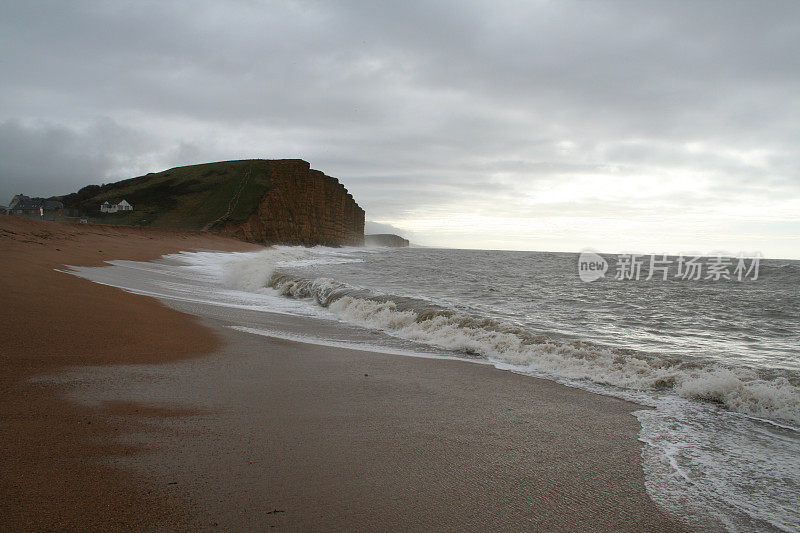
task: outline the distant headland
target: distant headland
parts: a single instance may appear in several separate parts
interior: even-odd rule
[[[394,247],[408,247],[410,243],[408,240],[400,236],[393,234],[373,234],[369,235],[365,235],[364,242],[365,246]]]

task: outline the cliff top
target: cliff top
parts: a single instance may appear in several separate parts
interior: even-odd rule
[[[283,164],[309,164],[301,160],[262,160],[258,159],[217,162],[178,167],[108,184],[87,186],[76,192],[59,198],[67,208],[79,209],[97,222],[115,224],[157,226],[184,229],[209,229],[227,221],[238,222],[246,220],[257,207],[262,197],[273,185],[270,176],[273,166]],[[123,199],[133,205],[133,211],[113,213],[100,213],[100,205],[107,201],[114,203]]]

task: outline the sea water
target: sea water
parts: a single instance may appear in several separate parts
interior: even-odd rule
[[[613,270],[589,284],[578,277],[578,254],[413,248],[394,249],[277,247],[250,253],[199,252],[175,254],[151,263],[116,261],[102,268],[74,267],[69,272],[100,282],[160,298],[174,305],[212,307],[218,319],[228,308],[268,313],[274,318],[227,324],[243,331],[309,342],[363,348],[406,355],[462,358],[638,402],[652,408],[635,412],[641,424],[646,487],[656,503],[685,523],[706,530],[761,531],[800,531],[800,261],[760,260],[758,275],[685,279],[670,270],[666,278],[615,279]],[[277,315],[316,321],[315,337],[290,331],[290,321],[275,321]]]

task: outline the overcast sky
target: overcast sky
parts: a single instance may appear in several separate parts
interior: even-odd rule
[[[67,193],[89,183],[109,182],[185,164],[244,158],[301,158],[344,183],[372,221],[393,226],[420,245],[566,251],[592,248],[606,252],[760,252],[769,257],[800,258],[800,1],[587,2],[549,1],[424,2],[91,1],[0,1],[0,205],[19,192],[45,196]]]

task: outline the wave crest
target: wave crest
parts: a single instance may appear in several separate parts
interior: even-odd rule
[[[381,330],[394,336],[467,355],[483,357],[495,363],[512,366],[519,371],[593,382],[636,391],[671,391],[685,398],[715,403],[733,411],[752,416],[800,423],[800,380],[792,374],[765,376],[749,368],[730,368],[708,361],[658,357],[631,350],[610,348],[583,341],[563,342],[485,317],[475,317],[413,298],[374,294],[366,289],[345,284],[329,278],[307,279],[276,273],[270,277],[269,286],[288,297],[313,300],[346,322],[368,328]]]

